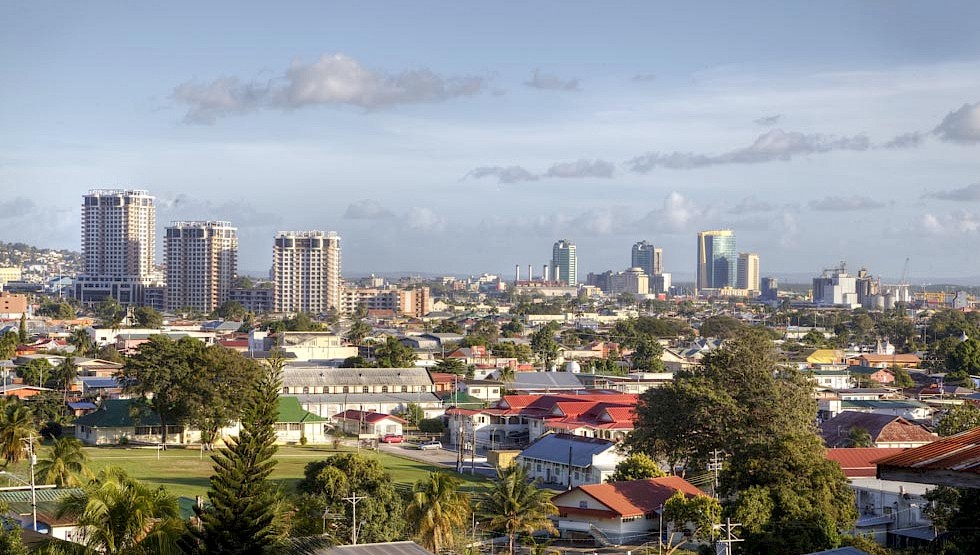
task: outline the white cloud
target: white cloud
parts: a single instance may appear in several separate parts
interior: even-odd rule
[[[600,178],[608,178],[612,177],[615,171],[615,167],[613,163],[598,159],[594,160],[580,159],[573,162],[559,163],[552,165],[542,177],[573,178],[591,177]]]
[[[655,81],[658,77],[654,74],[650,73],[646,73],[642,74],[637,74],[632,77],[632,81],[638,83],[646,83]]]
[[[469,178],[481,179],[487,177],[495,177],[499,183],[505,184],[537,180],[538,176],[532,173],[523,167],[514,165],[505,167],[501,166],[485,166],[476,168],[467,173],[464,179]]]
[[[757,199],[755,195],[751,195],[744,198],[737,204],[728,211],[735,214],[759,212],[768,212],[776,209],[777,206],[769,202]]]
[[[980,216],[976,213],[972,211],[963,209],[964,210],[957,210],[943,217],[937,217],[931,213],[927,213],[922,216],[919,222],[921,229],[931,235],[949,235],[976,234],[980,229]]]
[[[821,211],[858,211],[879,209],[885,207],[886,203],[865,196],[853,195],[848,197],[836,196],[827,196],[821,199],[811,200],[808,204],[812,210]]]
[[[642,229],[646,228],[667,233],[679,233],[691,230],[694,223],[705,219],[709,214],[709,210],[699,206],[679,193],[675,191],[670,193],[665,197],[661,208],[651,211],[636,224]]]
[[[926,198],[931,198],[943,200],[960,201],[980,201],[980,181],[960,188],[938,191],[922,195]]]
[[[943,140],[957,143],[970,144],[980,142],[980,102],[972,104],[964,104],[958,109],[949,113],[933,131],[937,135]]]
[[[564,79],[556,75],[542,72],[538,69],[535,69],[531,79],[523,83],[528,87],[545,90],[572,91],[579,91],[579,80],[575,78]]]
[[[752,164],[776,161],[789,161],[795,157],[838,150],[863,151],[868,149],[870,145],[868,138],[862,135],[842,137],[818,134],[805,134],[797,132],[786,132],[780,129],[774,129],[759,136],[752,145],[714,156],[701,154],[676,152],[666,154],[658,152],[651,152],[631,159],[627,163],[631,170],[638,173],[647,173],[658,167],[673,169],[691,169],[726,164]]]
[[[346,219],[378,220],[383,219],[389,219],[394,217],[394,213],[383,206],[377,201],[369,199],[363,199],[349,204],[343,216]]]
[[[778,124],[782,118],[782,114],[776,114],[767,116],[756,119],[753,121],[758,125],[768,127],[773,126]]]
[[[920,146],[926,138],[926,135],[920,132],[909,132],[895,137],[884,144],[883,147],[890,149],[897,149],[912,148]]]
[[[424,68],[390,74],[365,68],[356,60],[344,54],[324,55],[314,63],[306,64],[296,61],[278,78],[264,82],[242,82],[238,77],[220,77],[208,83],[189,81],[179,85],[172,91],[171,98],[188,109],[184,119],[186,123],[210,124],[222,117],[244,114],[261,109],[271,108],[294,109],[317,105],[349,105],[371,110],[383,109],[402,104],[434,103],[481,93],[487,88],[487,79],[479,76],[443,76]]]
[[[446,226],[446,221],[434,211],[425,207],[411,207],[404,217],[404,221],[407,226],[413,229],[423,231],[442,231]]]

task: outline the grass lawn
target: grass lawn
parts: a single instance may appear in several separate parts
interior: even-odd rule
[[[155,449],[97,448],[85,448],[91,460],[90,467],[93,473],[108,465],[119,466],[133,477],[154,485],[162,485],[174,495],[193,498],[197,495],[206,495],[212,470],[212,464],[207,452],[202,459],[200,451],[172,448],[158,453]],[[278,463],[270,477],[290,492],[303,476],[303,470],[307,463],[326,458],[339,452],[353,452],[352,448],[337,450],[323,446],[280,446],[276,457]],[[436,468],[427,464],[383,453],[362,449],[360,454],[379,459],[396,484],[410,486]],[[463,475],[464,484],[463,490],[472,491],[485,488],[488,481],[478,476]],[[11,466],[11,471],[22,477],[28,477],[30,472],[24,461]],[[46,448],[42,447],[38,449],[38,458],[45,458]]]

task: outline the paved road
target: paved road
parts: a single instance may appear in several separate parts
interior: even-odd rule
[[[415,444],[403,443],[401,444],[380,444],[381,451],[436,466],[440,466],[455,470],[457,465],[457,451],[446,449],[420,450]],[[495,469],[488,465],[486,457],[478,456],[473,461],[476,466],[476,472],[481,475],[491,477],[495,475]],[[471,459],[467,456],[464,466],[464,473],[469,473],[471,465]]]

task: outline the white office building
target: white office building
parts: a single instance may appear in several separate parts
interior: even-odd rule
[[[275,238],[273,258],[274,311],[288,313],[305,312],[313,314],[325,313],[331,308],[340,310],[341,270],[340,237],[335,232],[309,231],[297,232],[278,232]]]
[[[181,222],[177,221],[167,227],[164,242],[164,253],[166,264],[166,305],[169,310],[189,308],[204,312],[211,312],[227,301],[237,273],[237,252],[238,248],[237,229],[226,221],[199,221]]]

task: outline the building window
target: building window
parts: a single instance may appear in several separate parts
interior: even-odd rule
[[[309,387],[303,387],[302,389],[302,393],[304,394],[308,394],[309,392]]]
[[[370,390],[369,386],[363,386],[362,389],[362,393],[369,393],[370,391]]]
[[[343,386],[342,391],[344,393],[349,393],[349,386]]]
[[[403,393],[407,393],[408,391],[408,386],[403,385],[402,387],[401,385],[401,392]]]
[[[283,387],[283,394],[288,394],[289,392],[289,387]]]
[[[388,389],[389,389],[387,385],[383,386],[382,387],[382,393],[388,393]]]
[[[588,502],[585,500],[583,500],[579,502],[579,508],[583,509],[587,509],[588,507]]]

